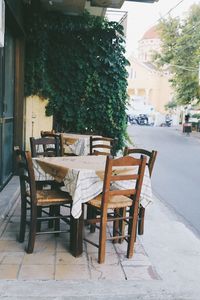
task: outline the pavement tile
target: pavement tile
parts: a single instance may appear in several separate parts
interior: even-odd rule
[[[15,240],[16,242],[17,238],[17,232],[15,231],[5,231],[0,238],[0,240]]]
[[[126,241],[123,241],[121,244],[117,243],[116,245],[115,243],[115,248],[118,254],[119,253],[125,253],[126,255],[128,245]],[[139,241],[138,241],[134,243],[134,253],[145,253],[145,252]]]
[[[69,252],[70,250],[70,234],[68,233],[64,234],[60,234],[60,236],[56,237],[56,251],[59,252],[67,252],[65,251]]]
[[[56,264],[59,265],[73,265],[71,264],[78,265],[87,265],[87,257],[85,252],[83,252],[83,253],[80,257],[76,257],[72,256],[72,254],[68,252],[58,252],[56,256]]]
[[[20,267],[20,265],[6,264],[1,264],[0,267],[0,278],[1,280],[5,279],[3,280],[17,279],[18,271]]]
[[[19,221],[14,222],[11,220],[9,220],[6,226],[6,231],[9,232],[7,231],[19,232],[19,229],[20,225]]]
[[[107,265],[119,265],[120,263],[118,255],[115,253],[106,252],[105,260],[104,264]],[[92,253],[88,253],[88,257],[90,265],[93,266],[99,265],[97,259],[98,261],[98,252],[93,252],[95,253],[90,252]]]
[[[87,265],[83,265],[78,264],[74,265],[56,265],[55,280],[89,280],[90,278],[90,273]]]
[[[124,266],[124,271],[126,275],[127,280],[157,280],[161,279],[160,277],[154,269],[150,266],[136,265],[138,266]]]
[[[23,243],[20,243],[16,241],[4,240],[0,240],[0,252],[24,252],[24,247]]]
[[[134,253],[133,257],[131,258],[127,258],[126,255],[122,254],[119,254],[120,259],[122,266],[135,266],[142,265],[146,266],[151,265],[151,263],[148,256],[140,253]]]
[[[0,256],[0,264],[18,265],[21,264],[24,256],[24,253],[20,252],[10,252],[12,253],[8,252],[9,253],[5,252],[6,253],[1,253]]]
[[[50,280],[54,279],[54,265],[48,265],[43,264],[39,265],[22,265],[20,270],[19,272],[18,279],[23,280]]]
[[[122,268],[120,264],[118,265],[113,265],[99,264],[95,264],[90,268],[91,272],[91,279],[94,280],[125,280],[125,275]]]
[[[39,253],[44,252],[44,253],[48,252],[55,253],[56,245],[56,241],[55,237],[47,238],[46,238],[43,236],[37,236],[36,239],[34,249],[34,253]]]
[[[31,254],[25,254],[24,257],[23,261],[23,265],[53,265],[55,262],[55,255],[51,253],[33,253]]]

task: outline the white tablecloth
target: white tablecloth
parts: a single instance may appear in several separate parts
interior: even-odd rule
[[[72,209],[72,216],[75,218],[79,218],[82,212],[82,204],[92,199],[101,193],[103,188],[103,179],[105,168],[106,156],[78,156],[76,157],[62,157],[34,158],[33,163],[35,172],[35,176],[37,180],[46,180],[54,178],[59,181],[63,181],[65,186],[66,191],[71,195],[73,200]],[[148,171],[148,168],[146,168],[145,174],[143,182],[140,200],[141,205],[145,207],[149,205],[152,201],[152,196],[151,183]],[[126,187],[128,183],[123,183],[122,188]]]

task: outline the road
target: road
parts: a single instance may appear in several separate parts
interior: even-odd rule
[[[186,136],[180,131],[172,127],[158,127],[136,126],[133,125],[128,127],[128,132],[131,139],[138,147],[143,147],[152,150],[157,150],[158,154],[152,178],[152,186],[154,194],[162,201],[166,203],[176,211],[183,219],[185,224],[189,226],[200,236],[200,139],[190,136]]]

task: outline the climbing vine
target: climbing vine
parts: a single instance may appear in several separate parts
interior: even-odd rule
[[[109,22],[104,18],[92,16],[85,12],[82,16],[69,16],[56,13],[45,12],[40,9],[34,10],[27,6],[25,15],[26,41],[25,76],[25,90],[26,96],[35,95],[48,99],[48,104],[46,108],[46,115],[54,115],[54,124],[57,130],[85,133],[95,133],[114,138],[118,138],[117,150],[122,148],[126,134],[126,115],[125,111],[127,96],[127,75],[126,66],[129,64],[124,55],[124,43],[123,30],[122,26],[115,22]]]

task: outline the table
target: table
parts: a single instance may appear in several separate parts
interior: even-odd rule
[[[74,223],[73,224],[74,228],[73,232],[77,239],[82,239],[76,235],[83,221],[83,217],[82,204],[92,199],[101,193],[103,188],[103,183],[106,160],[106,156],[97,156],[82,156],[60,157],[33,158],[33,162],[36,180],[50,180],[54,179],[60,182],[64,182],[65,189],[72,197],[73,202],[71,214],[74,219]],[[152,196],[151,183],[148,168],[146,168],[142,188],[140,200],[141,206],[147,207],[152,201]],[[78,240],[74,247],[79,252],[76,247],[81,247]],[[124,181],[123,186],[118,187],[126,188],[128,183]]]

